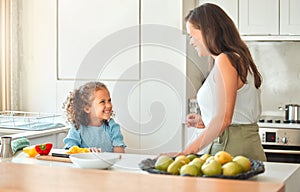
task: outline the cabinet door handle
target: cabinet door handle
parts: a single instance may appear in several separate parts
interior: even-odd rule
[[[265,154],[266,153],[270,153],[285,154],[291,154],[300,155],[300,151],[290,150],[282,150],[268,149],[264,149]]]

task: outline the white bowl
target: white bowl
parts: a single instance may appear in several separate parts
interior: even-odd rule
[[[90,153],[77,153],[79,154],[74,154],[70,155],[70,158],[73,163],[74,164],[79,167],[81,168],[90,169],[106,169],[110,167],[116,163],[120,158],[120,156],[119,154],[109,153],[100,153],[96,154]]]

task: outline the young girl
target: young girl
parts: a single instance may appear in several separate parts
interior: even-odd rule
[[[77,146],[83,148],[89,148],[92,150],[101,149],[102,152],[118,152],[124,153],[125,144],[120,130],[120,126],[111,118],[112,112],[112,104],[109,91],[103,83],[97,82],[89,82],[76,89],[70,93],[63,106],[67,113],[67,120],[71,125],[68,135],[64,138],[65,148],[66,150],[73,146]]]

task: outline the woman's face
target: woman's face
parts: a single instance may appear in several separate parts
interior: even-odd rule
[[[199,57],[207,56],[210,55],[208,50],[207,49],[204,44],[202,35],[201,30],[195,28],[192,23],[188,22],[186,24],[187,33],[189,34],[190,38],[190,45],[192,45],[195,49],[197,52]]]
[[[102,89],[95,92],[94,99],[92,102],[91,107],[89,107],[85,108],[85,112],[89,113],[90,121],[91,119],[90,125],[97,126],[101,125],[101,124],[103,120],[107,120],[111,117],[112,109],[112,104],[109,92],[105,89]]]

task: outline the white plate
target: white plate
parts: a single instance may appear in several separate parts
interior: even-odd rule
[[[90,169],[106,169],[110,167],[116,163],[120,158],[118,157],[120,156],[119,154],[109,153],[99,153],[96,155],[97,154],[89,153],[80,153],[76,154],[73,154],[69,157],[73,163],[74,164],[79,167],[81,168]],[[97,157],[97,155],[100,156],[102,158]]]

